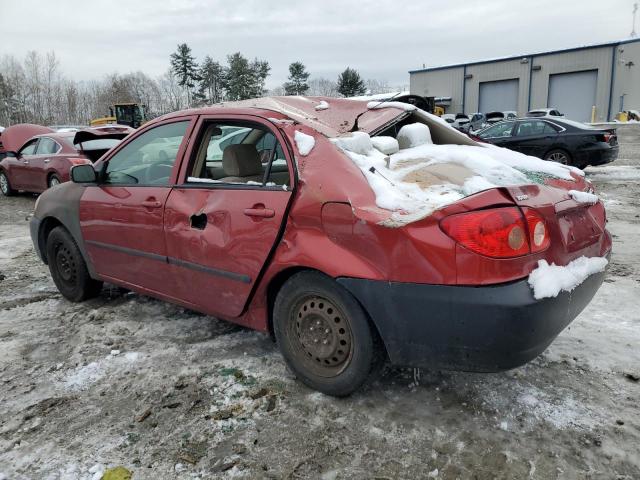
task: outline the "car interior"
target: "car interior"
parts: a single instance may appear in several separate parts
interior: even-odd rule
[[[273,133],[264,127],[256,125],[240,124],[223,124],[215,123],[205,127],[200,146],[196,154],[188,181],[192,183],[207,183],[258,184],[270,186],[285,186],[290,185],[289,171],[283,149]]]

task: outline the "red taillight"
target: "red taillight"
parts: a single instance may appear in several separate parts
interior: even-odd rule
[[[89,160],[85,158],[70,158],[69,160],[71,164],[75,166],[76,165],[89,164],[91,163],[90,160]]]
[[[539,213],[534,210],[527,208],[523,209],[528,226],[530,247],[533,254],[544,250],[550,245],[550,239],[545,221]]]
[[[545,222],[537,212],[526,208],[524,218],[519,208],[515,207],[506,207],[477,211],[454,215],[447,217],[441,221],[441,227],[445,233],[466,248],[482,255],[497,258],[507,258],[520,256],[541,251],[549,247],[549,237]]]

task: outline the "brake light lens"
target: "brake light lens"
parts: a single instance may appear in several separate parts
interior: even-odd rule
[[[464,247],[479,254],[495,258],[507,258],[516,257],[545,250],[550,245],[550,239],[545,221],[539,213],[532,209],[524,208],[524,215],[518,207],[507,207],[483,210],[454,215],[444,218],[441,222],[441,227],[444,232]]]
[[[91,163],[90,160],[83,158],[70,158],[69,160],[70,162],[73,166],[78,165],[89,164]]]
[[[537,211],[527,208],[523,208],[528,227],[531,252],[536,253],[547,249],[550,243],[550,239],[545,221]]]

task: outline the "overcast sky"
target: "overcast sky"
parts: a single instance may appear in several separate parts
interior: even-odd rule
[[[188,42],[198,60],[208,54],[222,62],[228,54],[238,51],[251,58],[267,59],[273,67],[267,85],[272,88],[286,80],[288,63],[297,60],[303,61],[312,75],[334,79],[347,65],[358,69],[364,77],[386,80],[393,85],[408,85],[408,70],[432,66],[578,46],[627,38],[631,30],[632,0],[495,0],[473,1],[388,0],[384,1],[354,0],[223,0],[132,0],[126,1],[48,0],[0,0],[0,54],[12,54],[22,58],[28,50],[55,51],[66,74],[79,80],[94,79],[108,73],[140,70],[154,77],[168,69],[168,58],[178,43]]]

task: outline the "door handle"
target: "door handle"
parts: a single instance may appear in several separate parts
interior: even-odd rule
[[[267,218],[271,218],[275,216],[275,212],[273,209],[265,208],[264,205],[258,204],[260,205],[255,205],[251,208],[244,209],[244,214],[248,216],[254,217]]]
[[[50,159],[48,158],[46,159],[44,159],[44,163],[49,163],[50,161]]]
[[[160,208],[162,205],[162,203],[156,200],[152,199],[149,199],[142,202],[142,206],[148,208]]]

